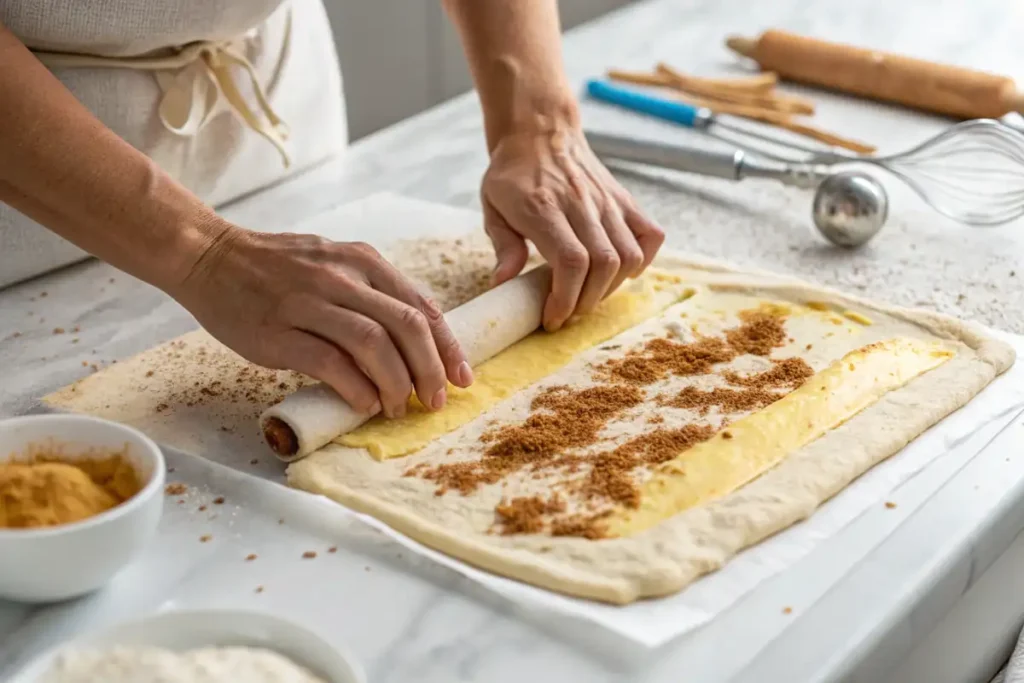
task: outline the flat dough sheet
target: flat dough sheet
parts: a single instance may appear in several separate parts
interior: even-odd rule
[[[418,541],[483,569],[563,593],[617,604],[677,592],[702,575],[719,568],[737,552],[801,520],[867,470],[899,450],[919,434],[966,403],[1014,361],[1013,348],[958,320],[926,312],[891,308],[772,274],[740,270],[678,254],[663,252],[654,265],[675,274],[696,291],[693,297],[580,355],[562,369],[516,393],[469,422],[414,453],[381,462],[362,449],[332,444],[288,467],[288,483],[373,516]],[[588,457],[655,429],[680,429],[690,425],[717,431],[760,410],[721,407],[708,411],[667,406],[664,399],[686,390],[711,391],[727,370],[746,377],[770,369],[773,360],[799,358],[818,374],[849,352],[897,337],[940,346],[952,357],[880,396],[841,424],[789,454],[748,483],[701,502],[650,527],[621,536],[598,538],[551,535],[551,523],[532,533],[504,533],[494,509],[505,501],[546,495],[572,478],[565,469],[539,472],[521,467],[491,482],[477,483],[464,493],[422,475],[442,465],[480,463],[499,430],[521,426],[536,410],[534,399],[562,385],[577,391],[598,384],[599,369],[616,363],[654,339],[692,341],[698,337],[722,337],[742,323],[743,313],[768,303],[801,312],[785,317],[785,337],[767,358],[749,354],[730,359],[708,374],[669,376],[646,387],[643,403],[612,418],[602,429],[600,443],[580,445],[575,451],[585,475]],[[639,491],[656,473],[653,464],[632,473]],[[570,486],[565,515],[575,514],[591,501],[574,500]],[[621,503],[606,502],[614,517],[622,512]]]

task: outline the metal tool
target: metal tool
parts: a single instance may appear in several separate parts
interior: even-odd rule
[[[833,151],[814,154],[802,163],[829,166],[847,163],[869,164],[884,169],[901,180],[936,211],[956,221],[972,226],[993,226],[1005,224],[1024,215],[1024,133],[996,120],[978,119],[957,124],[904,152],[883,156],[853,156]]]
[[[633,89],[620,87],[604,81],[592,80],[587,83],[587,93],[595,99],[700,131],[767,158],[782,161],[792,161],[792,157],[780,155],[764,147],[754,148],[744,140],[748,138],[792,151],[813,154],[821,153],[822,148],[803,145],[791,140],[767,134],[752,128],[718,116],[708,108],[694,106],[684,102],[656,97]]]
[[[586,133],[589,145],[599,157],[644,164],[738,181],[747,178],[773,179],[787,185],[816,190],[812,206],[812,216],[815,226],[826,239],[839,246],[854,247],[867,243],[883,226],[888,214],[888,197],[883,187],[873,176],[858,172],[830,172],[827,167],[785,163],[773,160],[760,159],[741,149],[715,150],[693,146],[661,143],[591,131]]]
[[[831,172],[827,169],[838,164],[864,163],[884,169],[902,181],[939,213],[964,224],[979,226],[992,226],[1006,223],[1024,215],[1024,133],[996,120],[980,119],[958,123],[907,151],[886,156],[862,156],[835,149],[815,148],[765,135],[717,118],[708,110],[592,80],[587,91],[594,97],[643,113],[704,131],[763,158],[764,162],[744,161],[746,177],[759,175],[758,166],[773,161],[785,163],[786,169],[776,168],[771,172],[780,177],[808,177],[814,186]],[[786,154],[777,153],[762,143],[787,150]],[[760,144],[737,140],[737,136],[758,140]],[[722,135],[719,129],[731,135]]]

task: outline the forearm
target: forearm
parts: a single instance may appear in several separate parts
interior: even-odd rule
[[[444,0],[444,5],[460,32],[484,114],[488,146],[491,151],[504,136],[520,131],[553,131],[578,124],[577,106],[563,69],[559,20],[556,0]]]
[[[104,126],[8,31],[0,25],[0,186],[0,201],[7,203],[85,250],[138,277],[167,290],[184,279],[204,249],[225,227],[212,210],[161,170],[152,161]]]

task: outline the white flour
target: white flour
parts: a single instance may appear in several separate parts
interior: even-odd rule
[[[73,650],[59,656],[52,667],[38,683],[225,683],[229,682],[250,683],[326,683],[283,656],[267,650],[242,647],[207,648],[181,652],[155,648],[136,648],[119,647],[106,650]]]

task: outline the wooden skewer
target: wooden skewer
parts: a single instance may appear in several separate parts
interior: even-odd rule
[[[652,74],[617,70],[607,71],[607,76],[612,80],[631,84],[669,89],[676,93],[686,93],[711,100],[740,105],[747,105],[763,109],[791,113],[813,113],[813,107],[809,110],[805,107],[792,105],[777,98],[748,94],[741,91],[715,90],[702,85],[691,87],[682,84],[667,73],[661,72]]]
[[[815,109],[814,102],[803,98],[768,92],[753,92],[733,89],[709,84],[707,80],[686,75],[665,64],[658,64],[657,73],[667,78],[677,89],[701,96],[733,103],[754,106],[797,114],[813,115]]]
[[[672,89],[679,98],[696,106],[705,107],[716,113],[732,115],[771,124],[815,140],[861,154],[870,154],[876,151],[876,147],[854,140],[845,138],[810,125],[793,121],[790,114],[804,113],[808,106],[813,113],[813,103],[801,98],[773,95],[751,95],[757,89],[764,93],[766,84],[769,91],[777,79],[774,73],[760,74],[752,78],[723,80],[699,78],[685,75],[664,64],[659,64],[656,73],[635,72],[613,69],[606,72],[609,79],[640,85]],[[802,102],[804,111],[795,111]],[[779,106],[779,99],[789,104]],[[737,88],[736,81],[742,82]]]
[[[775,73],[767,71],[751,76],[724,78],[716,78],[700,77],[684,74],[664,63],[658,63],[656,72],[668,74],[674,78],[684,80],[703,87],[740,92],[770,94],[777,84],[778,78]]]
[[[666,75],[659,73],[636,72],[614,69],[610,69],[607,73],[607,77],[612,80],[628,83],[640,85],[663,87],[672,87],[672,79]]]
[[[771,124],[784,129],[829,145],[849,150],[861,154],[873,154],[877,148],[862,142],[846,138],[822,129],[807,124],[796,122],[786,113],[753,107],[715,101],[684,94],[681,99],[695,106],[705,107],[717,114],[727,114]]]

